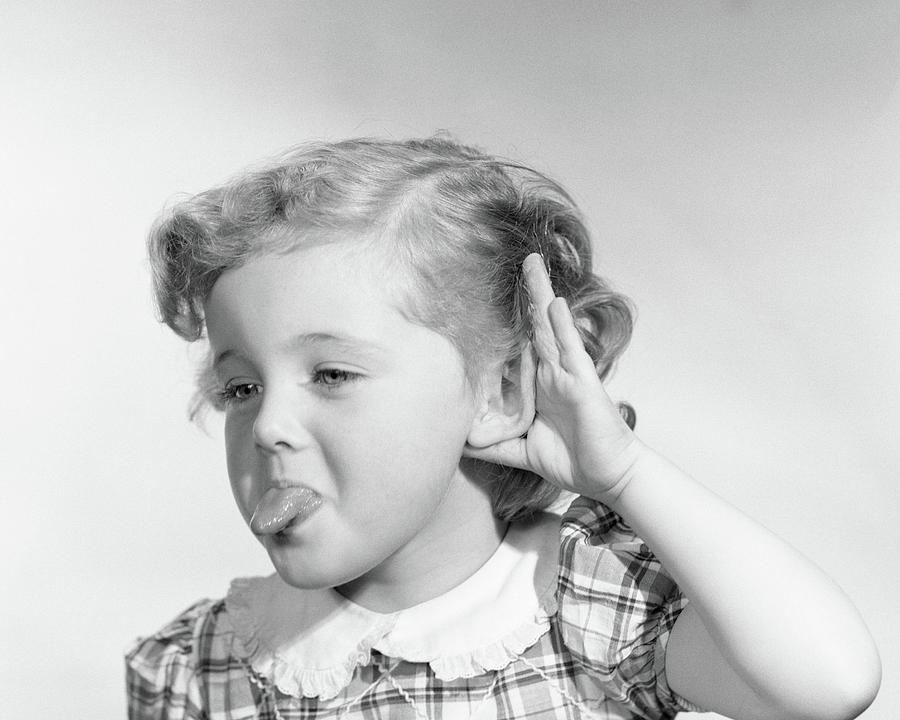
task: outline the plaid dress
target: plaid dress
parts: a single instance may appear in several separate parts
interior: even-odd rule
[[[368,663],[356,669],[349,684],[332,699],[293,697],[278,690],[271,680],[255,671],[242,653],[224,600],[197,602],[156,634],[138,641],[126,657],[129,719],[134,720],[308,720],[343,718],[350,720],[510,720],[673,718],[679,710],[699,710],[669,689],[665,673],[665,645],[676,618],[687,602],[648,548],[616,514],[590,499],[576,498],[562,519],[555,608],[545,633],[501,668],[448,681],[438,678],[428,663],[406,661],[372,650]]]

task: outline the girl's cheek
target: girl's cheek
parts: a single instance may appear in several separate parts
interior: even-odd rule
[[[245,505],[252,500],[255,489],[255,476],[258,472],[257,464],[259,460],[252,432],[252,422],[248,422],[240,417],[227,417],[224,434],[227,469],[232,488],[233,495],[241,507],[243,513],[246,509]]]
[[[254,416],[248,413],[233,412],[226,415],[224,430],[224,437],[226,445],[226,451],[230,454],[233,452],[248,452],[247,448],[254,448],[253,431],[253,422]]]
[[[227,460],[228,464],[228,471],[232,495],[244,520],[248,522],[257,504],[265,491],[265,484],[259,480],[258,473],[254,472],[252,465],[243,458],[235,456],[229,453]]]

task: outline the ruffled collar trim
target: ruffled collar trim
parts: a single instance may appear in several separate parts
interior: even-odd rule
[[[473,676],[504,668],[548,631],[551,617],[555,614],[560,517],[546,512],[530,522],[513,524],[498,549],[481,568],[461,584],[442,595],[405,610],[387,614],[373,612],[351,602],[332,589],[306,590],[286,585],[278,575],[234,580],[226,597],[226,609],[235,633],[235,652],[287,696],[333,698],[351,683],[355,669],[370,662],[372,649],[398,660],[428,663],[439,679],[446,681]]]

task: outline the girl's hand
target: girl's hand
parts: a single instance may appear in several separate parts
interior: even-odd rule
[[[534,342],[524,349],[521,364],[523,407],[535,403],[533,421],[524,436],[507,440],[482,448],[467,446],[465,455],[486,461],[529,470],[566,490],[603,501],[615,500],[628,481],[629,471],[644,447],[629,428],[608,396],[585,349],[565,300],[555,296],[541,256],[531,253],[523,263],[524,276],[531,301]]]

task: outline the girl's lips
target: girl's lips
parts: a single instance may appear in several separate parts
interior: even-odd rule
[[[285,488],[270,488],[262,497],[256,507],[250,521],[250,527],[253,533],[259,535],[267,535],[276,534],[292,524],[301,522],[310,516],[323,502],[322,497],[316,492],[310,488],[293,486]]]

